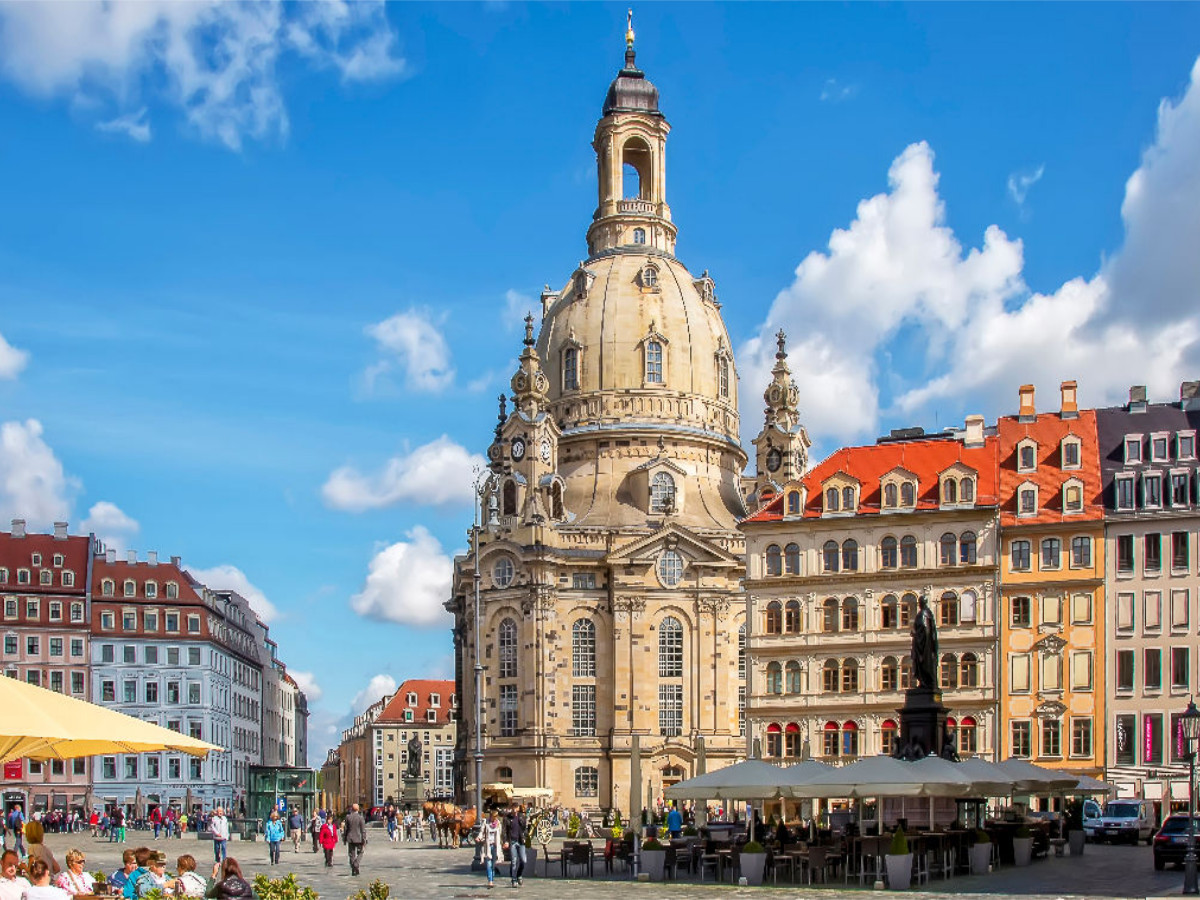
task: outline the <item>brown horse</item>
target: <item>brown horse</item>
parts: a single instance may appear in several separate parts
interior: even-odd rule
[[[473,807],[463,809],[451,803],[438,801],[426,801],[421,808],[426,819],[432,813],[436,821],[438,844],[439,848],[456,848],[460,846],[463,838],[473,829],[477,821],[477,810]]]

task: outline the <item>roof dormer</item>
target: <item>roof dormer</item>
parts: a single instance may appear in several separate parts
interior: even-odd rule
[[[919,481],[917,474],[902,467],[896,467],[883,475],[880,480],[881,500],[881,510],[885,512],[910,511],[916,507]]]
[[[856,478],[842,471],[838,471],[822,482],[822,493],[823,501],[822,516],[851,516],[856,514],[860,500],[861,482]]]
[[[1065,470],[1076,470],[1082,467],[1082,442],[1079,436],[1069,433],[1063,437],[1060,445],[1061,467]]]
[[[1017,471],[1023,473],[1035,472],[1037,470],[1038,444],[1031,438],[1025,438],[1017,443],[1015,451]]]
[[[1062,501],[1064,515],[1078,515],[1084,511],[1084,483],[1078,478],[1070,478],[1062,484]]]
[[[939,503],[942,508],[969,508],[974,506],[977,490],[978,471],[958,461],[939,473]]]

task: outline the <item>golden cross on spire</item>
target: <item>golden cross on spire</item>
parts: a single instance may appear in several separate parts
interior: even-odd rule
[[[627,15],[627,30],[625,38],[627,44],[627,48],[632,49],[635,38],[635,33],[632,24],[632,9],[629,9]]]

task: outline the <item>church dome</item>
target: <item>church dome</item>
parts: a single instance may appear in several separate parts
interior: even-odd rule
[[[661,116],[658,105],[659,93],[657,89],[646,77],[644,72],[636,67],[634,50],[631,48],[626,51],[625,66],[610,85],[605,100],[602,113],[607,116],[615,112],[647,112]]]

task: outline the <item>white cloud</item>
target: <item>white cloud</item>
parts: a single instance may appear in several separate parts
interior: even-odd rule
[[[1040,165],[1035,169],[1011,173],[1007,181],[1007,192],[1011,199],[1020,207],[1024,206],[1030,189],[1041,179],[1044,173],[1044,165]]]
[[[242,570],[230,564],[222,564],[206,569],[188,568],[192,575],[202,583],[215,590],[232,590],[243,596],[249,603],[250,607],[263,622],[268,624],[278,617],[278,609],[266,596],[263,591],[253,584]]]
[[[69,521],[73,496],[80,486],[76,480],[66,475],[62,465],[51,448],[42,438],[43,427],[38,420],[11,421],[0,424],[0,524],[15,518],[25,519],[30,529],[47,530],[54,521]]]
[[[393,694],[398,686],[392,675],[384,674],[377,674],[371,678],[367,686],[356,694],[351,701],[351,709],[354,715],[358,715],[364,712],[368,707],[382,699]]]
[[[147,118],[147,110],[144,106],[142,109],[122,115],[110,120],[97,123],[95,127],[101,131],[112,133],[123,134],[135,141],[142,143],[150,142],[152,135],[152,130]]]
[[[533,312],[534,306],[533,301],[530,297],[510,288],[505,294],[505,301],[502,318],[506,329],[513,332],[522,329],[525,317]]]
[[[15,379],[28,363],[29,353],[14,347],[6,341],[4,337],[0,334],[0,380]]]
[[[481,455],[471,453],[444,434],[438,439],[390,459],[382,471],[374,475],[364,474],[349,466],[341,467],[332,473],[321,490],[326,504],[336,509],[358,512],[404,503],[435,505],[470,504],[473,498],[474,472],[484,467],[487,463]]]
[[[1146,384],[1152,395],[1169,400],[1200,363],[1200,315],[1193,292],[1200,281],[1200,258],[1192,245],[1200,227],[1200,59],[1182,99],[1160,105],[1157,138],[1128,182],[1123,208],[1125,243],[1093,276],[1073,278],[1051,293],[1031,292],[1023,280],[1023,245],[993,225],[985,230],[982,246],[965,251],[946,223],[931,149],[923,143],[908,146],[889,169],[889,191],[861,202],[851,226],[832,232],[827,251],[810,253],[797,269],[795,281],[777,296],[759,333],[743,347],[743,371],[748,384],[766,384],[772,359],[772,334],[782,325],[793,338],[789,359],[801,391],[801,415],[817,441],[861,440],[877,432],[881,414],[900,414],[929,423],[944,402],[969,400],[973,409],[995,416],[1014,409],[1016,385],[1028,381],[1056,395],[1059,380],[1078,379],[1084,403],[1120,402],[1131,383]],[[880,398],[884,388],[896,399]]]
[[[366,370],[366,381],[369,389],[396,366],[403,368],[406,384],[416,390],[435,392],[441,391],[452,383],[455,375],[447,342],[426,311],[411,309],[366,328],[366,333],[377,341],[380,350],[390,355]]]
[[[121,551],[127,549],[132,539],[140,529],[139,523],[123,511],[115,504],[108,501],[100,501],[91,507],[86,518],[80,523],[79,530],[83,533],[94,533],[108,547]]]
[[[307,701],[310,705],[320,700],[324,693],[316,680],[315,673],[293,669],[288,669],[288,673],[296,682],[300,689],[306,696]]]
[[[829,78],[824,82],[820,96],[820,101],[837,103],[850,98],[856,93],[857,87],[853,85],[849,85],[838,82],[836,78]]]
[[[446,625],[451,620],[442,605],[450,596],[453,562],[438,541],[425,527],[417,525],[404,536],[408,539],[394,543],[379,550],[371,561],[367,578],[362,590],[351,598],[351,607],[357,613],[367,618],[421,627]]]
[[[394,52],[396,40],[382,4],[337,2],[297,4],[239,2],[146,0],[135,2],[79,4],[37,3],[0,5],[0,65],[8,79],[39,96],[68,95],[81,107],[117,107],[119,119],[144,105],[150,95],[180,109],[191,127],[199,134],[237,150],[246,136],[258,139],[287,133],[287,116],[276,71],[280,58],[291,51],[316,68],[334,68],[346,82],[381,78],[401,73],[404,63]]]

